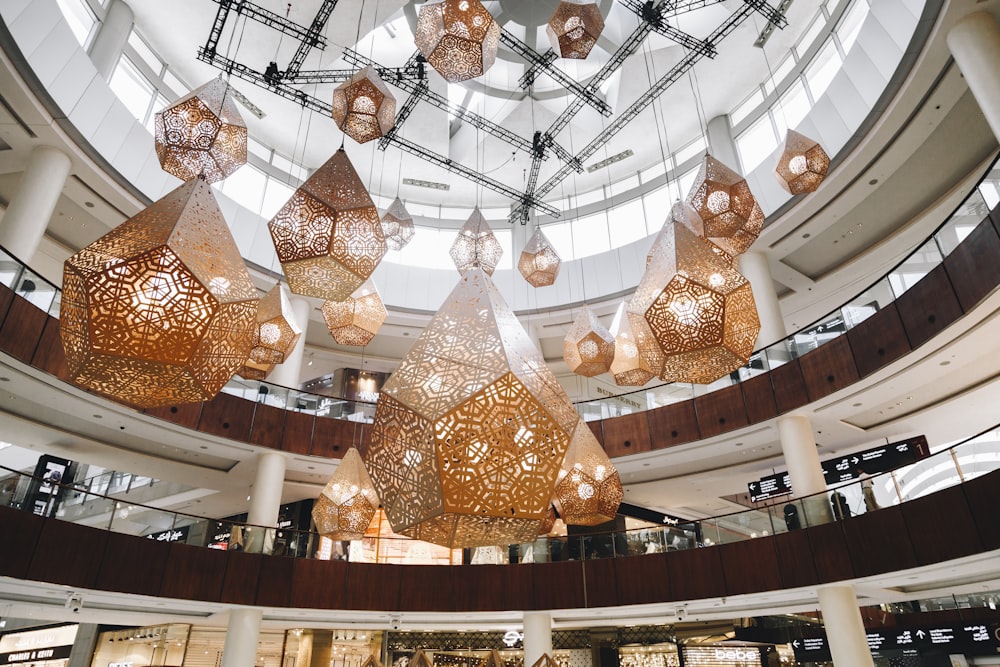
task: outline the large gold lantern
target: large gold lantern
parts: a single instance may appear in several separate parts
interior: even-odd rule
[[[763,227],[764,215],[744,178],[712,156],[706,155],[686,200],[703,221],[705,238],[732,256],[745,252],[758,237]]]
[[[457,235],[449,252],[452,259],[460,273],[476,267],[481,268],[488,274],[492,275],[498,264],[503,252],[502,247],[485,219],[477,207]]]
[[[207,182],[195,177],[66,260],[64,266],[60,329],[70,375],[77,384],[143,408],[208,400],[214,397],[248,359],[256,323],[258,294]]]
[[[380,391],[366,462],[394,532],[453,548],[533,541],[549,507],[555,480],[579,419],[569,399],[484,269],[470,268]]]
[[[561,260],[549,241],[540,228],[536,229],[522,251],[518,263],[518,270],[527,282],[534,287],[548,286],[553,284],[558,276]]]
[[[561,0],[547,25],[546,31],[553,49],[559,57],[573,59],[585,59],[593,48],[600,36],[605,24],[597,3],[592,0]]]
[[[368,280],[346,300],[338,302],[326,301],[320,308],[331,335],[338,344],[352,346],[367,346],[375,336],[387,317],[387,311],[373,282]]]
[[[219,77],[200,87],[169,107],[155,115],[155,149],[162,168],[169,173],[185,181],[201,175],[210,183],[224,179],[247,162],[247,129],[235,104],[229,84]]]
[[[377,493],[360,455],[356,447],[351,447],[347,452],[317,500],[312,511],[312,517],[320,535],[333,540],[357,540],[362,539],[374,516],[379,504]]]
[[[395,98],[374,69],[370,67],[364,67],[337,87],[333,92],[332,116],[339,128],[346,134],[359,143],[363,144],[383,136],[393,128],[395,122],[396,104]]]
[[[296,321],[287,295],[278,282],[260,301],[257,316],[257,326],[254,333],[249,359],[259,364],[272,365],[282,363],[301,337],[302,332]]]
[[[591,309],[584,305],[564,339],[563,346],[563,358],[571,372],[588,377],[592,377],[609,371],[615,355],[615,344],[614,337],[599,321]]]
[[[815,191],[824,179],[829,169],[830,159],[819,143],[799,133],[789,129],[786,134],[785,143],[774,172],[780,185],[791,194],[796,195]]]
[[[421,6],[415,35],[416,46],[434,69],[449,82],[456,83],[480,76],[492,67],[496,58],[500,35],[500,27],[479,0],[430,0]]]
[[[614,358],[610,367],[610,372],[617,386],[642,386],[658,375],[662,364],[662,353],[648,324],[642,316],[626,312],[626,303],[621,303],[609,331],[614,338]]]
[[[553,501],[561,517],[567,525],[580,525],[593,526],[613,520],[623,499],[623,490],[617,470],[587,425],[581,421],[576,429],[556,484]]]
[[[706,237],[704,221],[691,205],[684,201],[677,201],[673,206],[669,217],[665,225],[675,222],[682,224],[697,235],[710,243],[714,252],[731,264],[734,258],[727,252]],[[664,234],[658,233],[646,260],[647,268],[656,252],[657,245]]]
[[[291,291],[301,295],[336,301],[345,300],[367,280],[387,251],[387,247],[376,207],[343,149],[339,150],[302,184],[268,224],[272,239]]]
[[[664,226],[656,251],[627,308],[629,313],[643,316],[662,353],[661,379],[707,384],[745,364],[751,355],[760,326],[750,284],[729,262],[714,252],[712,246],[680,223],[672,222]]]
[[[383,232],[388,248],[398,251],[403,249],[412,239],[415,234],[415,230],[413,220],[402,201],[397,197],[381,219]]]
[[[247,359],[241,368],[237,371],[237,375],[247,380],[262,381],[266,379],[274,369],[277,364],[267,364],[255,362],[251,359]]]

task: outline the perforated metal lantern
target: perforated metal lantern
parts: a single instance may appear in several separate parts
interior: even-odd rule
[[[556,477],[579,418],[568,397],[485,271],[474,267],[467,272],[380,391],[366,462],[394,532],[453,548],[533,541],[548,509]]]
[[[615,341],[610,332],[602,325],[589,307],[584,305],[564,339],[563,346],[563,358],[571,372],[588,377],[592,377],[609,371],[615,355]]]
[[[669,217],[665,225],[675,222],[682,224],[697,235],[710,243],[714,252],[728,262],[732,263],[734,258],[723,249],[715,244],[705,236],[705,229],[704,222],[695,210],[687,202],[678,201],[673,206]],[[646,266],[648,267],[656,251],[657,246],[663,234],[658,233],[646,260]]]
[[[331,335],[338,344],[353,346],[367,346],[378,332],[387,317],[387,311],[373,282],[368,280],[346,300],[340,302],[326,301],[320,309]]]
[[[157,114],[154,119],[155,149],[162,168],[169,173],[185,181],[201,175],[210,183],[224,179],[247,162],[247,129],[233,99],[229,84],[221,79],[214,79]]]
[[[662,366],[662,353],[645,319],[638,315],[627,313],[626,304],[621,303],[609,331],[614,338],[614,358],[610,367],[610,372],[617,386],[642,386],[657,376]]]
[[[452,259],[461,274],[472,268],[482,268],[487,274],[492,275],[498,264],[503,252],[502,248],[477,206],[467,221],[459,231],[449,251]]]
[[[207,182],[195,177],[66,260],[64,266],[60,329],[70,375],[78,385],[141,407],[151,407],[209,400],[215,396],[248,359],[256,323],[258,294]]]
[[[301,295],[336,301],[345,300],[366,281],[386,253],[387,248],[377,210],[345,152],[340,149],[302,184],[268,224],[272,239],[291,291]]]
[[[775,174],[781,186],[791,194],[796,195],[815,191],[824,179],[828,171],[830,163],[829,157],[819,143],[801,134],[789,129],[786,134],[784,147],[775,169]]]
[[[332,116],[339,128],[346,134],[359,143],[365,143],[383,136],[393,128],[395,122],[396,104],[395,98],[375,70],[370,67],[365,67],[335,88],[333,95]]]
[[[587,57],[600,36],[605,24],[597,3],[590,0],[562,0],[547,25],[546,31],[553,49],[561,58],[583,59]]]
[[[407,210],[404,203],[397,197],[381,219],[382,229],[388,248],[398,251],[403,249],[412,239],[415,234],[415,230],[412,217]]]
[[[455,83],[481,76],[494,64],[499,43],[500,27],[479,0],[430,0],[421,6],[415,35],[416,46],[435,70],[449,82]]]
[[[549,286],[554,283],[558,275],[561,264],[561,260],[549,241],[540,228],[537,228],[525,246],[521,253],[518,264],[518,270],[528,283],[535,287]]]
[[[539,527],[537,535],[541,536],[548,535],[554,529],[556,520],[557,519],[555,510],[553,506],[549,505],[548,509],[542,522]]]
[[[263,364],[247,359],[237,373],[241,377],[247,380],[264,381],[275,368],[276,364]]]
[[[705,238],[732,256],[745,252],[758,237],[763,227],[764,215],[744,178],[712,156],[706,156],[701,166],[686,200],[703,221]]]
[[[258,364],[273,366],[282,363],[301,337],[302,332],[295,320],[289,299],[279,282],[260,300],[257,316],[257,326],[254,333],[249,359]]]
[[[356,447],[351,447],[341,461],[315,503],[312,513],[312,517],[320,535],[333,540],[357,540],[362,539],[374,516],[379,505],[377,493],[360,455]]]
[[[627,307],[629,313],[641,316],[648,325],[662,353],[659,376],[666,381],[681,381],[707,384],[745,364],[751,355],[760,326],[750,284],[732,265],[713,251],[712,246],[679,222],[666,224],[652,260]]]
[[[587,425],[581,421],[576,429],[557,481],[553,501],[560,515],[567,525],[596,525],[614,520],[623,497],[623,490],[617,470]]]

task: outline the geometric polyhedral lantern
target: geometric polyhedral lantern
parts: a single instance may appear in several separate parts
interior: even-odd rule
[[[596,525],[614,520],[623,497],[623,490],[617,470],[587,425],[581,421],[576,429],[556,484],[553,501],[560,515],[567,525]]]
[[[345,300],[367,280],[387,251],[378,212],[342,147],[302,184],[268,224],[276,252],[292,293],[335,301]]]
[[[710,383],[745,364],[751,355],[760,326],[750,284],[729,262],[714,252],[712,246],[680,223],[670,221],[663,229],[653,257],[628,306],[628,311],[645,319],[663,355],[659,376],[669,382]]]
[[[452,548],[505,544],[533,541],[549,507],[557,475],[579,419],[566,394],[483,268],[470,268],[380,391],[366,462],[394,532]]]
[[[144,408],[208,400],[214,397],[248,359],[255,327],[259,296],[214,198],[210,184],[195,177],[66,260],[64,266],[60,329],[70,375],[77,384]]]
[[[830,163],[829,157],[817,142],[801,134],[789,129],[786,134],[785,144],[775,170],[775,174],[781,186],[791,194],[796,195],[815,191],[826,176]]]
[[[321,310],[331,335],[338,344],[352,346],[367,346],[375,336],[387,317],[387,311],[373,282],[368,280],[346,300],[339,302],[327,301],[322,305]]]
[[[463,273],[469,269],[477,267],[482,268],[487,274],[492,275],[498,264],[503,252],[502,247],[477,206],[467,221],[459,231],[449,253],[459,272]]]
[[[237,375],[247,380],[262,381],[266,379],[275,368],[275,364],[262,364],[249,359],[244,362],[242,367],[237,371]]]
[[[665,224],[668,225],[672,222],[680,223],[700,237],[710,243],[716,254],[732,264],[733,258],[730,254],[706,237],[704,221],[691,205],[684,201],[677,201],[671,209],[670,216]],[[655,251],[656,240],[654,243],[654,248],[647,257],[647,267]]]
[[[609,332],[614,336],[615,344],[614,359],[610,368],[610,372],[617,386],[642,386],[658,375],[662,364],[662,354],[649,326],[642,316],[628,313],[624,302],[619,306]]]
[[[382,229],[388,248],[398,251],[404,248],[412,239],[415,233],[414,225],[412,217],[408,212],[403,203],[397,196],[381,219]]]
[[[591,309],[585,304],[563,340],[563,358],[571,372],[588,377],[592,377],[606,372],[610,369],[615,353],[615,339],[605,327],[599,322]]]
[[[251,349],[249,359],[257,364],[272,365],[282,363],[294,347],[302,333],[294,318],[288,297],[279,282],[266,295],[260,299],[257,317],[257,326],[253,339],[253,345]]]
[[[706,155],[686,200],[703,221],[705,238],[732,256],[745,252],[758,237],[763,227],[764,215],[744,178],[713,157]]]
[[[210,183],[222,180],[247,162],[247,129],[235,105],[229,84],[217,77],[155,115],[155,149],[163,170],[185,181],[201,175]]]
[[[518,262],[518,270],[528,283],[535,287],[548,286],[553,284],[558,275],[561,262],[560,258],[540,228],[537,228],[523,249]]]
[[[374,69],[370,67],[364,67],[337,87],[333,93],[332,116],[339,128],[346,134],[361,144],[382,137],[394,127],[396,103],[394,97]]]
[[[553,49],[559,57],[573,59],[585,59],[597,41],[604,28],[604,21],[596,2],[592,0],[563,0],[558,5],[555,12],[548,22],[546,31]]]
[[[378,497],[369,475],[356,448],[352,446],[346,453],[315,503],[312,513],[312,517],[320,535],[333,540],[357,540],[362,539],[378,508]]]
[[[486,72],[495,62],[500,35],[500,27],[479,0],[430,0],[421,6],[415,33],[415,44],[431,66],[449,82],[456,83],[480,76]]]

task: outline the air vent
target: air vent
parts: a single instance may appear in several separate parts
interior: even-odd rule
[[[445,191],[450,190],[450,185],[442,183],[410,178],[404,178],[402,182],[406,185],[411,185],[425,188]]]
[[[587,167],[587,172],[592,173],[598,170],[623,160],[634,155],[633,151],[630,148],[624,151],[600,161]]]

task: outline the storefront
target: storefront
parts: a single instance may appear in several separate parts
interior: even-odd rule
[[[156,626],[103,631],[99,635],[91,662],[91,667],[181,667],[186,655],[191,626],[187,624],[168,624]]]
[[[66,667],[69,659],[79,626],[75,624],[18,632],[13,632],[0,637],[0,666],[14,665],[21,667]]]

